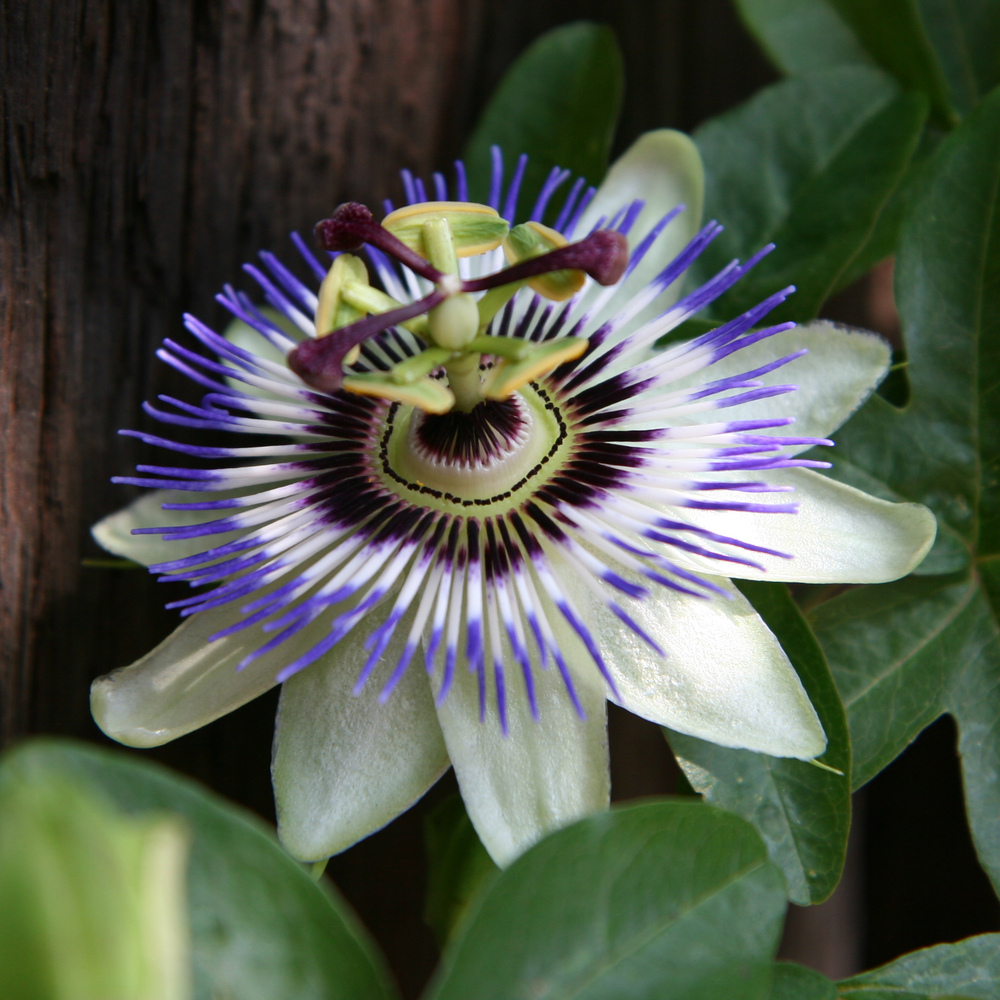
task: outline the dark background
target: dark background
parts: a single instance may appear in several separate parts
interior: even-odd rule
[[[542,31],[572,19],[589,18],[614,27],[624,52],[628,85],[616,153],[645,129],[667,125],[688,130],[778,78],[724,0],[586,2],[561,0],[111,0],[0,0],[0,656],[0,744],[40,731],[103,740],[88,716],[87,691],[91,678],[139,657],[176,625],[162,607],[168,592],[142,573],[86,564],[101,555],[88,536],[88,525],[131,498],[108,481],[142,459],[141,446],[114,433],[121,426],[143,426],[140,403],[175,384],[152,354],[163,336],[179,336],[182,311],[222,321],[212,296],[261,247],[287,253],[289,229],[306,230],[340,201],[399,196],[398,167],[426,172],[454,159],[488,96],[513,58]],[[857,820],[845,882],[829,904],[792,913],[782,953],[838,977],[926,944],[1000,928],[1000,911],[972,850],[962,811],[954,726],[942,719],[857,797]],[[384,948],[407,996],[415,996],[437,960],[433,939],[421,920],[424,874],[422,818],[428,806],[455,788],[450,775],[413,811],[332,862],[329,871]],[[150,754],[272,819],[269,765],[275,691],[205,729]],[[612,787],[618,799],[672,791],[677,771],[656,728],[612,709]],[[827,306],[826,314],[893,333],[886,268]]]

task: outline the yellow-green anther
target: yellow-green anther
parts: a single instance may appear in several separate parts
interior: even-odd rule
[[[488,354],[514,361],[520,361],[532,355],[536,349],[536,345],[521,338],[507,337],[498,337],[481,335],[476,337],[469,345],[468,349],[479,353]]]
[[[359,318],[362,313],[342,300],[342,287],[348,281],[358,284],[368,284],[368,274],[364,263],[357,257],[351,254],[341,254],[335,260],[321,284],[315,316],[316,337],[324,336],[341,327]]]
[[[507,222],[493,209],[485,205],[461,202],[423,202],[395,210],[383,220],[382,226],[410,248],[426,257],[423,223],[435,219],[446,219],[450,227],[455,252],[458,257],[472,256],[484,253],[499,246],[509,229]]]
[[[512,228],[503,242],[504,255],[511,264],[535,257],[567,244],[567,240],[556,231],[537,223],[526,222]]]
[[[428,374],[435,369],[443,365],[452,358],[453,352],[449,349],[438,347],[432,347],[394,366],[390,373],[392,380],[399,385],[407,385]]]
[[[561,233],[533,220],[513,228],[503,242],[504,254],[510,265],[542,255],[566,245],[568,241]],[[526,284],[545,298],[556,301],[568,299],[582,288],[586,280],[584,272],[576,270],[558,270],[539,275],[528,280]]]
[[[430,311],[428,318],[430,335],[435,345],[454,351],[463,350],[477,335],[479,327],[479,314],[476,300],[469,293],[460,293],[450,297]]]
[[[455,403],[455,397],[449,388],[443,382],[424,376],[409,384],[401,385],[393,380],[391,373],[379,372],[366,372],[347,376],[343,379],[343,388],[355,393],[377,397],[413,406],[430,413],[445,413],[450,411]]]
[[[588,345],[588,340],[580,338],[558,338],[535,346],[530,356],[522,360],[512,362],[502,359],[491,371],[483,388],[484,398],[497,400],[506,398],[523,386],[566,362],[581,357]]]

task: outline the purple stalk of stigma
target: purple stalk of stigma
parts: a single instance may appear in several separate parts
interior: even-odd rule
[[[486,277],[464,281],[462,287],[464,291],[473,292],[484,291],[494,287],[524,280],[554,271],[570,269],[584,271],[601,285],[614,285],[622,276],[628,264],[628,243],[625,236],[613,230],[597,230],[584,239],[519,263]]]
[[[327,250],[333,252],[351,252],[359,249],[365,244],[376,247],[404,264],[416,273],[433,282],[438,281],[444,276],[426,260],[377,222],[369,209],[360,203],[351,202],[339,206],[331,217],[316,224],[315,233],[321,245]]]
[[[382,313],[373,314],[322,337],[304,341],[288,354],[288,366],[309,385],[325,393],[333,393],[340,389],[343,383],[343,361],[349,350],[392,325],[403,323],[432,309],[447,297],[444,292],[434,291],[422,299],[408,305]]]

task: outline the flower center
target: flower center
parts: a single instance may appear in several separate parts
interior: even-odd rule
[[[467,413],[454,410],[444,414],[418,414],[411,420],[408,442],[420,462],[438,467],[467,468],[478,473],[509,461],[520,452],[530,436],[531,413],[518,395],[502,400],[483,400]]]
[[[533,489],[529,484],[567,444],[567,429],[562,417],[544,390],[532,385],[502,400],[484,400],[467,412],[455,410],[444,414],[428,414],[412,407],[394,406],[390,411],[382,444],[382,470],[393,482],[395,491],[401,486],[422,495],[420,501],[447,509],[501,505],[507,508],[520,501],[520,491]]]
[[[316,232],[325,250],[338,254],[321,285],[315,316],[315,337],[302,341],[288,355],[288,365],[306,384],[327,394],[341,389],[418,407],[431,414],[472,410],[484,399],[504,399],[533,379],[584,353],[587,341],[565,336],[559,344],[536,344],[520,338],[494,337],[487,332],[497,311],[524,285],[555,302],[570,298],[584,287],[587,274],[602,286],[620,281],[628,265],[628,239],[616,230],[598,229],[571,245],[562,234],[533,221],[511,228],[494,208],[467,202],[420,202],[392,212],[379,224],[365,206],[355,203],[342,204],[331,217],[318,223]],[[366,266],[350,252],[368,244],[434,284],[433,291],[407,305],[368,285]],[[358,362],[360,344],[392,326],[404,325],[425,347],[421,351],[387,370],[344,372]],[[479,278],[462,278],[458,258],[487,254],[501,245],[511,266]],[[496,356],[509,371],[487,385],[478,377],[478,366],[482,354]],[[437,368],[445,369],[447,384],[431,376]]]

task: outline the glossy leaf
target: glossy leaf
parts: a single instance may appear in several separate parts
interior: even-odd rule
[[[913,952],[877,969],[866,972],[841,982],[838,987],[841,1000],[995,1000],[1000,986],[1000,934],[984,934],[952,944],[944,944]]]
[[[903,750],[925,726],[946,711],[956,718],[971,831],[981,860],[996,885],[1000,887],[1000,820],[995,803],[1000,777],[1000,435],[996,413],[1000,368],[1000,93],[996,91],[941,145],[904,223],[896,275],[896,290],[909,356],[910,403],[901,411],[875,396],[838,435],[839,468],[878,484],[898,498],[925,502],[936,511],[946,542],[930,555],[939,570],[957,570],[950,576],[928,576],[850,592],[817,607],[811,617],[847,707],[854,749],[855,783],[863,784]],[[972,575],[962,571],[962,562],[971,563]]]
[[[956,117],[942,68],[921,17],[919,0],[880,0],[876,4],[870,0],[830,0],[831,4],[854,32],[859,41],[877,62],[895,76],[906,87],[923,92],[930,100],[936,118],[943,126],[954,124]]]
[[[916,4],[890,5],[887,14],[877,9],[881,4],[865,3],[870,16],[881,19],[881,26],[893,28],[887,45],[892,50],[882,62],[891,72],[897,63],[915,63],[908,82],[929,93],[935,86],[942,99],[941,80],[943,75],[951,105],[964,117],[1000,80],[1000,7],[992,0],[916,0]],[[835,0],[735,0],[745,24],[777,67],[791,76],[837,65],[875,63],[876,42],[869,53],[851,26],[838,11]],[[922,77],[920,64],[933,82],[930,89]],[[901,26],[907,38],[899,36]],[[916,48],[907,49],[916,39]]]
[[[439,978],[428,993],[433,1000],[508,1000],[513,997],[568,1000],[680,1000],[763,1000],[770,995],[770,958],[777,944],[785,907],[781,873],[767,859],[766,849],[750,825],[732,815],[699,802],[669,800],[639,804],[585,819],[546,838],[499,875],[464,929],[446,953]]]
[[[836,11],[830,0],[736,0],[736,5],[745,24],[777,67],[790,75],[814,72],[821,69],[847,64],[874,65],[874,61]]]
[[[622,57],[611,29],[582,21],[552,30],[535,41],[506,72],[463,152],[473,199],[485,202],[489,192],[492,144],[500,145],[509,177],[521,152],[530,155],[520,197],[518,219],[526,217],[553,165],[564,168],[596,185],[604,175],[621,104],[623,85]]]
[[[169,813],[182,817],[193,836],[188,871],[188,888],[196,999],[203,1000],[232,996],[245,1000],[273,1000],[279,996],[321,1000],[375,1000],[394,996],[382,962],[351,913],[328,886],[321,889],[278,845],[272,833],[257,818],[217,798],[191,781],[135,757],[66,741],[45,740],[26,744],[6,757],[0,774],[27,776],[52,774],[99,789],[111,801],[128,813]]]
[[[699,128],[695,136],[706,170],[706,216],[723,220],[727,228],[698,261],[697,276],[704,280],[735,257],[746,259],[772,240],[778,247],[716,304],[714,314],[728,318],[739,313],[785,285],[794,284],[798,292],[772,315],[775,319],[809,319],[815,316],[825,299],[861,266],[874,264],[866,250],[875,227],[906,172],[923,129],[926,105],[919,96],[901,93],[897,84],[882,71],[862,66],[843,66],[783,81],[758,93],[743,105]]]
[[[820,973],[808,968],[790,963],[780,963],[775,966],[770,1000],[838,1000],[836,985]]]
[[[1000,8],[994,0],[918,0],[921,14],[950,90],[952,102],[959,112],[965,116],[1000,80]]]
[[[672,748],[691,786],[710,803],[733,812],[752,823],[766,842],[771,860],[783,869],[791,901],[803,905],[820,902],[832,892],[841,876],[851,816],[850,747],[845,713],[822,652],[783,584],[740,581],[742,591],[778,638],[795,667],[819,715],[830,743],[822,761],[844,773],[842,777],[801,761],[736,750],[666,731]]]

